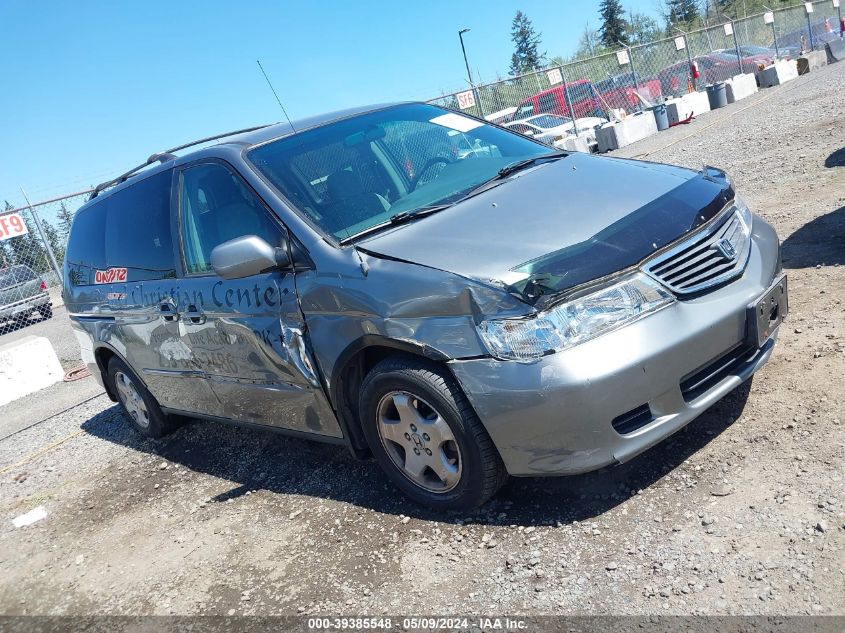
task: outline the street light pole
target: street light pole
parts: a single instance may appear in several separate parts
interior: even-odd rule
[[[472,76],[464,42],[463,35],[472,29],[464,28],[458,32],[467,73],[467,77],[475,98],[476,104],[481,115],[483,118],[484,114],[483,109],[479,95],[474,82]]]

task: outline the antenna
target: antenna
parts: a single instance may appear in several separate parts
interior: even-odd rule
[[[296,131],[291,120],[282,103],[278,95],[260,61],[261,60],[256,60],[257,63],[275,98],[292,130],[296,133]]]

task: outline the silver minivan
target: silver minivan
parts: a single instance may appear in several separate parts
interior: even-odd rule
[[[357,109],[203,140],[201,147],[180,146],[99,187],[75,217],[66,254],[64,298],[87,363],[141,434],[160,438],[183,416],[253,425],[347,446],[357,457],[373,456],[395,484],[411,498],[437,509],[470,508],[488,500],[508,477],[580,474],[631,459],[687,424],[755,373],[770,357],[788,303],[776,232],[742,202],[725,173],[558,151],[487,122],[427,104],[407,103]]]

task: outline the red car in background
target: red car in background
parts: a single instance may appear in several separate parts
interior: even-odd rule
[[[595,83],[595,88],[598,94],[601,105],[605,108],[623,109],[630,112],[639,108],[642,104],[637,94],[650,103],[655,103],[662,95],[662,89],[661,82],[654,78],[643,78],[632,72],[617,75]]]
[[[736,54],[728,55],[721,53],[711,53],[692,58],[698,69],[699,76],[694,82],[699,89],[706,85],[725,80],[742,73],[744,68],[749,72],[753,72],[749,61],[741,68]],[[693,74],[688,62],[684,61],[672,65],[660,71],[657,75],[664,95],[669,96],[679,96],[688,93],[688,83]]]
[[[521,102],[511,120],[517,120],[540,114],[554,114],[562,116],[580,118],[597,116],[601,117],[605,115],[602,106],[596,97],[597,93],[592,83],[587,80],[579,80],[574,82],[558,85],[527,98]],[[568,105],[571,98],[572,110]]]

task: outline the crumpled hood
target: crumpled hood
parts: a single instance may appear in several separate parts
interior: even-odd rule
[[[677,167],[637,161],[596,157],[586,154],[573,154],[563,159],[543,164],[519,173],[503,184],[437,214],[360,241],[359,246],[365,251],[452,272],[470,278],[503,282],[509,287],[533,273],[542,272],[543,262],[555,262],[558,274],[562,259],[553,255],[564,254],[566,283],[555,290],[562,290],[628,267],[713,217],[734,195],[722,171],[699,173]]]

